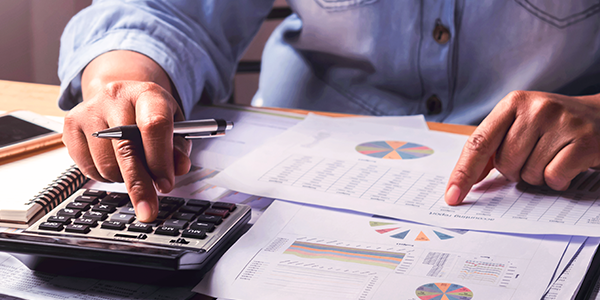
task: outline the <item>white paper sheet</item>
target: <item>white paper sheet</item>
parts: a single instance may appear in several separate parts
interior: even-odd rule
[[[555,192],[548,189],[507,182],[503,177],[493,176],[474,187],[462,205],[451,207],[446,204],[443,197],[449,174],[458,158],[467,137],[458,135],[355,122],[310,115],[302,122],[241,159],[210,180],[212,184],[250,194],[378,214],[445,227],[532,234],[558,234],[592,236],[600,236],[600,203],[599,199],[600,178],[597,173],[588,173],[574,181],[573,187],[565,192]],[[408,149],[393,150],[404,143]]]
[[[250,231],[239,240],[220,260],[215,267],[193,291],[210,295],[233,299],[413,299],[429,295],[461,295],[467,299],[540,299],[569,241],[569,236],[550,236],[533,238],[468,231],[451,230],[395,220],[275,201]]]

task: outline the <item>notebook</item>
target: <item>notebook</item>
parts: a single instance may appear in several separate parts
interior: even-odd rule
[[[76,168],[65,147],[61,147],[30,157],[0,165],[0,222],[0,226],[26,228],[65,199],[87,181],[86,177]]]

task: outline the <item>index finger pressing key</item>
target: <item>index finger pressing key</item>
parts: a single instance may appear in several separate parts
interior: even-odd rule
[[[448,205],[457,205],[461,203],[471,188],[477,181],[485,170],[490,159],[500,146],[506,133],[515,119],[515,111],[507,102],[500,102],[477,128],[469,138],[464,147],[455,167],[450,175],[445,194],[445,200]]]

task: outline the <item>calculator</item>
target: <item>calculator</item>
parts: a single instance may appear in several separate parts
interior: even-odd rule
[[[165,196],[159,196],[159,210],[157,220],[151,223],[143,223],[136,220],[134,209],[128,194],[89,189],[80,189],[27,229],[21,232],[0,232],[0,250],[11,253],[23,261],[23,255],[32,256],[37,263],[41,259],[56,259],[79,262],[92,262],[108,265],[128,266],[171,271],[192,270],[206,270],[247,229],[246,225],[250,219],[251,209],[247,205],[205,200]],[[29,267],[35,269],[35,265],[26,263]]]

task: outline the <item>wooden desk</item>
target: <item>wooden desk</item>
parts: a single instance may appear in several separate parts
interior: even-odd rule
[[[57,102],[59,94],[59,86],[7,81],[0,80],[0,110],[10,111],[20,109],[29,110],[43,115],[58,116],[65,116],[66,112],[59,109]],[[427,122],[430,129],[440,131],[469,135],[476,129],[472,126]],[[309,112],[303,110],[272,108],[271,109],[305,114]],[[348,116],[342,114],[332,113],[317,113],[329,116]]]

